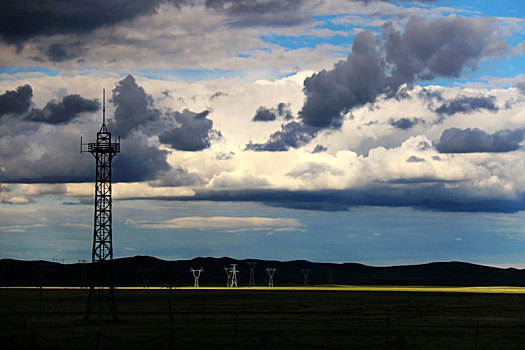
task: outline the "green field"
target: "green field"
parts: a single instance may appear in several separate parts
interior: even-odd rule
[[[284,288],[241,288],[237,289],[215,288],[185,288],[173,290],[173,333],[170,332],[168,289],[118,289],[117,299],[120,321],[95,321],[87,324],[82,322],[87,294],[86,289],[28,288],[0,288],[0,339],[1,349],[170,349],[397,349],[521,349],[525,343],[525,297],[523,288],[503,287],[456,288],[450,287],[335,287]]]

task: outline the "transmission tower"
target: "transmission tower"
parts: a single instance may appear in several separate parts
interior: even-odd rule
[[[248,262],[248,263],[250,270],[250,275],[249,286],[255,286],[255,281],[254,277],[255,273],[255,264],[256,266],[257,262]]]
[[[143,288],[145,289],[149,288],[149,282],[151,275],[153,271],[153,268],[149,267],[151,268],[139,268],[139,271],[143,281]]]
[[[226,273],[227,277],[227,280],[226,287],[230,287],[231,283],[231,278],[232,274],[229,268],[225,267],[224,269]]]
[[[308,286],[308,276],[311,271],[310,269],[304,269],[300,270],[302,271],[304,279],[304,286]]]
[[[105,123],[105,89],[103,95],[103,118],[102,125],[97,134],[96,142],[84,144],[81,137],[81,153],[88,152],[95,156],[96,164],[95,205],[91,271],[89,295],[86,310],[85,319],[89,320],[91,313],[96,305],[100,317],[104,308],[107,307],[114,319],[118,319],[115,300],[114,281],[112,267],[113,254],[112,239],[112,232],[111,165],[113,157],[120,152],[120,139],[111,140],[111,134],[108,130]]]
[[[330,285],[334,284],[334,280],[335,274],[334,276],[332,270],[329,270],[328,280],[328,284],[330,284]]]
[[[231,280],[231,286],[229,287],[237,287],[237,274],[239,274],[239,272],[240,271],[236,270],[236,264],[231,264],[231,275],[232,273]]]
[[[273,277],[277,269],[275,268],[266,268],[266,270],[265,270],[269,277],[269,287],[273,287],[274,286]]]
[[[226,272],[228,278],[227,283],[227,287],[231,288],[239,286],[237,284],[237,274],[239,274],[239,272],[236,268],[236,264],[231,264],[231,267],[227,268],[224,268]]]
[[[190,273],[191,271],[194,277],[194,288],[199,288],[199,278],[202,272],[203,272],[203,268],[201,268],[198,270],[196,270],[192,268],[190,268]]]

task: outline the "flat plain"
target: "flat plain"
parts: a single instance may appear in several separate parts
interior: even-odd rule
[[[117,289],[118,321],[113,321],[103,314],[98,318],[96,313],[90,323],[83,322],[87,293],[87,289],[27,288],[0,288],[0,340],[3,349],[229,349],[493,349],[521,349],[525,343],[525,296],[523,288],[507,287],[458,288],[450,287],[349,287],[256,288],[227,289],[223,288],[180,288],[171,290],[172,297],[170,318],[170,290],[157,288],[143,289]]]

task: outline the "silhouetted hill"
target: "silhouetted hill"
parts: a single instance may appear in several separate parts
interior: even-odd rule
[[[274,278],[274,286],[303,285],[302,269],[311,269],[308,279],[310,285],[328,284],[331,270],[334,284],[367,285],[417,285],[440,286],[489,286],[493,285],[518,286],[525,286],[525,271],[512,268],[503,269],[460,262],[440,262],[418,265],[383,267],[373,267],[355,263],[336,264],[332,263],[314,263],[302,260],[291,261],[239,260],[226,257],[221,258],[201,257],[189,260],[167,261],[145,255],[125,258],[114,259],[113,264],[116,285],[124,286],[165,285],[171,283],[180,286],[193,285],[193,277],[189,268],[204,268],[200,280],[201,286],[221,286],[226,284],[226,275],[224,268],[235,263],[240,271],[238,278],[238,286],[248,286],[250,271],[247,261],[256,262],[255,275],[256,285],[260,286],[268,284],[264,268],[278,268]],[[22,261],[3,258],[0,262],[0,286],[37,286],[41,283],[45,286],[70,286],[87,285],[90,271],[90,264],[65,264],[43,261]],[[107,269],[108,265],[100,265],[102,269]]]

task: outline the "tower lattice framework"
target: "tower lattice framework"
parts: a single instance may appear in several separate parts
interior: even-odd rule
[[[103,120],[101,128],[97,133],[97,142],[83,144],[81,138],[81,152],[89,152],[95,157],[96,165],[94,227],[92,253],[92,258],[89,293],[85,316],[86,321],[90,319],[92,312],[97,309],[99,317],[107,309],[116,320],[117,314],[113,273],[111,263],[113,257],[112,234],[112,176],[111,165],[113,157],[120,152],[120,141],[116,139],[112,141],[111,134],[108,130],[105,123],[105,93],[104,91],[103,114]]]
[[[248,263],[250,270],[250,275],[249,286],[255,286],[255,267],[257,263],[258,262],[248,262]]]

